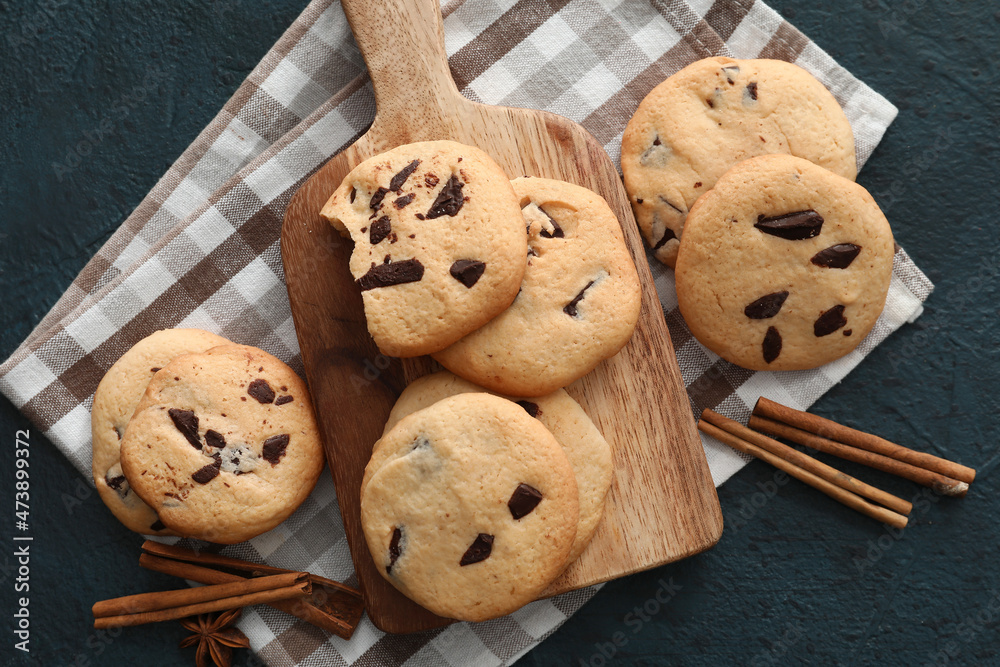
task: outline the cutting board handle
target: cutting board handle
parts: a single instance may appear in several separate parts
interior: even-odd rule
[[[417,116],[436,116],[440,118],[452,116],[458,108],[468,101],[463,98],[452,79],[445,49],[442,17],[438,0],[342,0],[342,5],[373,82],[377,110],[375,123],[382,125],[404,120],[403,127],[412,124]]]

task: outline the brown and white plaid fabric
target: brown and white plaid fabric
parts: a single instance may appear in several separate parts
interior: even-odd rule
[[[318,167],[362,133],[374,117],[373,97],[364,66],[338,2],[313,0],[208,127],[197,138],[87,266],[40,325],[0,369],[0,389],[88,477],[90,466],[90,410],[92,393],[105,370],[134,343],[156,329],[180,326],[200,327],[267,350],[302,370],[278,253],[281,218],[292,193]],[[455,79],[466,96],[486,103],[546,109],[583,123],[617,161],[621,132],[637,104],[654,85],[693,60],[712,55],[780,58],[808,68],[831,89],[852,121],[861,165],[869,156],[897,112],[892,105],[846,71],[764,3],[746,0],[454,0],[444,5],[446,45]],[[505,618],[408,636],[385,636],[365,619],[349,643],[266,607],[247,610],[241,624],[260,658],[272,665],[354,664],[495,665],[511,663],[547,636],[592,595],[597,587],[534,603]],[[760,394],[805,409],[890,333],[919,314],[932,286],[901,249],[896,255],[888,304],[876,328],[853,354],[820,369],[798,372],[750,372],[722,361],[693,340],[676,309],[672,272],[652,260],[653,273],[694,410],[709,407],[742,419]],[[287,522],[268,533],[226,552],[352,582],[354,576],[331,480],[325,475],[315,492]],[[708,439],[705,446],[716,484],[720,484],[746,462]]]

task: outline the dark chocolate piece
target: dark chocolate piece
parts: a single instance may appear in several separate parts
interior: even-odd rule
[[[216,431],[211,429],[206,431],[205,436],[205,444],[216,449],[221,449],[226,446],[226,442],[224,436]]]
[[[262,379],[254,379],[249,385],[246,393],[262,404],[268,404],[272,403],[275,397],[275,393],[266,380]]]
[[[578,306],[584,297],[586,292],[594,283],[594,281],[590,281],[563,309],[564,313],[572,317],[577,317],[578,313]]]
[[[356,197],[357,193],[357,189],[354,187],[352,187],[350,192],[349,199],[350,203],[354,204]]]
[[[477,563],[483,561],[489,557],[491,553],[494,539],[494,535],[480,533],[472,544],[467,550],[460,561],[460,566],[465,566]]]
[[[762,214],[758,215],[758,220],[754,227],[765,233],[789,240],[801,240],[815,237],[820,234],[824,219],[815,211],[810,209],[776,216],[767,217]]]
[[[773,317],[777,315],[789,294],[788,290],[771,293],[761,297],[745,307],[744,312],[747,317],[753,319],[765,319]]]
[[[462,193],[462,189],[465,183],[460,180],[457,176],[453,174],[441,190],[426,215],[426,219],[434,219],[446,215],[453,217],[457,214],[462,207],[465,200]]]
[[[661,145],[661,141],[658,135],[656,136],[655,136],[653,141],[652,144],[654,146],[659,146]]]
[[[192,475],[192,479],[199,484],[206,484],[215,478],[220,474],[221,460],[217,458],[213,463],[205,466],[196,471]]]
[[[162,369],[159,367],[152,367],[150,370],[150,372],[155,374],[157,372]]]
[[[415,159],[394,176],[391,178],[389,186],[389,190],[393,192],[399,192],[402,186],[410,175],[414,172],[420,163],[420,159]]]
[[[843,269],[848,267],[856,258],[860,252],[861,247],[854,244],[846,243],[831,246],[815,254],[810,261],[815,265],[827,268]]]
[[[529,485],[522,483],[515,489],[507,504],[513,518],[518,520],[531,513],[541,501],[543,496],[540,491]]]
[[[486,266],[483,261],[462,259],[454,262],[450,268],[450,274],[457,280],[468,288],[472,288],[484,273]]]
[[[541,412],[540,408],[537,403],[525,400],[519,400],[515,402],[520,406],[532,417],[537,418]]]
[[[370,200],[369,206],[373,211],[377,211],[381,206],[384,198],[389,191],[383,187],[379,187],[373,195]]]
[[[277,397],[273,405],[278,406],[284,405],[293,401],[293,397],[290,395],[284,395]]]
[[[853,331],[851,329],[847,329],[843,331],[843,335],[845,336],[849,336],[852,335]]]
[[[821,337],[834,332],[847,324],[847,320],[843,314],[845,309],[845,305],[837,305],[821,314],[814,323],[814,336]]]
[[[730,85],[735,84],[735,77],[739,75],[740,70],[739,66],[735,65],[727,65],[722,68],[723,73],[726,75],[727,81]]]
[[[369,240],[372,245],[376,245],[386,238],[391,233],[391,224],[389,219],[387,216],[383,216],[372,223],[369,232]]]
[[[766,363],[771,363],[779,356],[782,348],[782,340],[780,334],[776,328],[772,326],[768,328],[763,341],[762,347],[763,357]]]
[[[115,490],[122,499],[125,499],[129,492],[130,487],[126,478],[122,474],[111,478],[105,477],[106,482],[109,487]]]
[[[391,572],[392,567],[401,554],[400,542],[401,540],[401,529],[395,526],[388,550],[389,558],[389,563],[386,568],[387,575]]]
[[[544,238],[564,238],[565,235],[563,230],[550,214],[539,205],[538,208],[548,219],[552,227],[551,231],[544,228],[540,230],[539,235]]]
[[[262,449],[262,457],[266,460],[273,466],[277,464],[284,455],[290,440],[290,435],[286,434],[280,434],[268,438],[264,441]]]
[[[165,529],[166,527],[160,519],[155,520],[150,526],[150,530],[155,531],[160,531]]]
[[[676,238],[675,232],[671,229],[665,227],[664,232],[662,236],[653,248],[654,252],[659,249],[669,241]]]
[[[746,88],[747,94],[751,100],[757,101],[758,95],[757,82],[753,81],[747,84]]]
[[[397,209],[402,209],[413,201],[415,197],[415,193],[410,193],[397,198],[393,202],[393,206]]]
[[[416,259],[411,259],[374,266],[364,275],[356,281],[362,291],[418,281],[422,279],[424,268],[420,261]]]
[[[176,427],[184,436],[192,446],[199,450],[202,450],[202,444],[199,436],[198,429],[199,420],[193,411],[170,408],[168,414]]]

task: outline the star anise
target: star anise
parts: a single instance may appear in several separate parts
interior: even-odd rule
[[[197,645],[196,658],[196,667],[210,667],[212,662],[218,667],[230,667],[232,663],[232,648],[249,648],[249,640],[238,628],[230,627],[239,617],[242,610],[238,608],[217,614],[202,614],[195,617],[185,618],[180,621],[184,627],[194,633],[180,642],[180,647],[185,648]]]

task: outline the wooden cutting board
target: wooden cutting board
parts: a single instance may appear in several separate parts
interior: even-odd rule
[[[642,283],[642,311],[634,336],[623,351],[568,388],[595,422],[614,450],[615,477],[602,522],[587,550],[546,593],[554,594],[613,579],[689,556],[711,547],[720,538],[723,518],[630,205],[614,165],[597,141],[579,125],[551,113],[480,105],[462,98],[451,78],[444,49],[441,15],[436,0],[409,0],[395,3],[343,0],[344,8],[373,80],[378,113],[371,127],[358,141],[323,166],[293,197],[284,218],[281,249],[294,321],[352,555],[369,616],[384,632],[413,632],[449,623],[408,600],[380,576],[368,551],[360,525],[359,492],[363,470],[395,400],[407,383],[434,368],[429,358],[402,361],[381,355],[367,333],[361,296],[347,267],[353,243],[340,237],[317,213],[353,165],[400,144],[426,140],[449,139],[477,146],[491,155],[511,177],[526,175],[563,179],[594,190],[608,201],[621,223]]]

